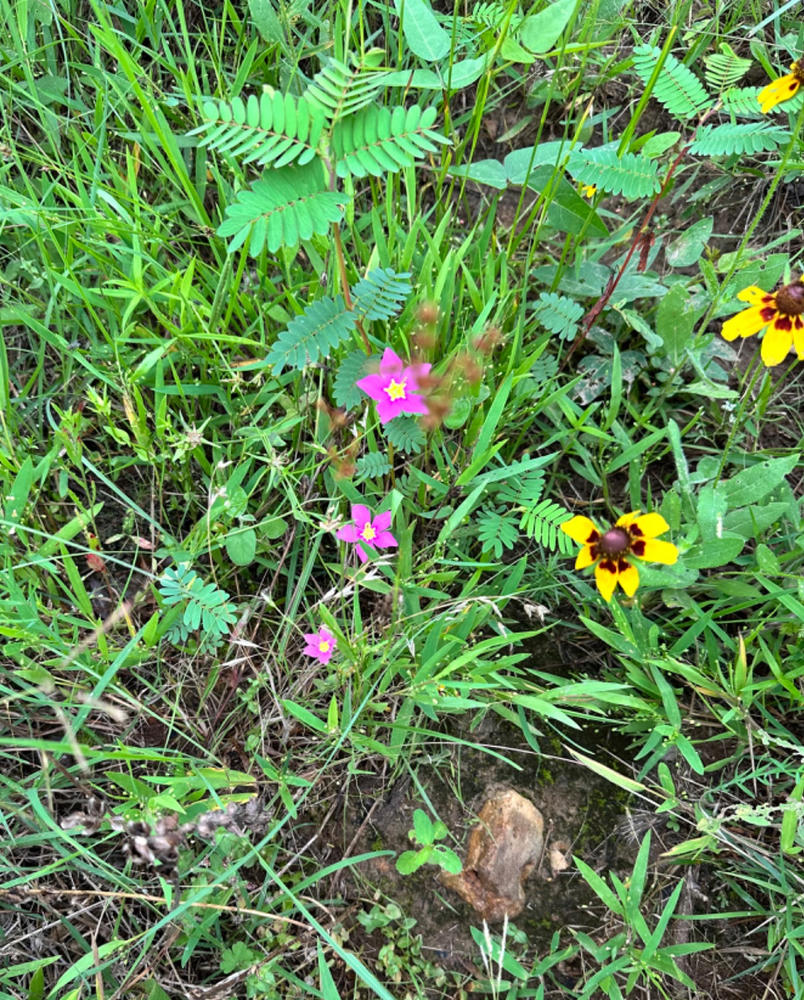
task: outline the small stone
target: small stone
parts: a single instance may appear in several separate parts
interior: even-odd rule
[[[502,921],[506,914],[510,918],[516,917],[523,909],[525,898],[523,884],[541,856],[544,840],[544,822],[541,812],[527,799],[511,788],[497,793],[485,802],[478,815],[478,823],[471,832],[468,843],[466,861],[460,874],[441,873],[440,880],[446,887],[456,892],[488,922]]]

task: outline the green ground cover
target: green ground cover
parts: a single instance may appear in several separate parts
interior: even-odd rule
[[[0,637],[0,957],[0,996],[24,1000],[324,997],[804,997],[804,641],[802,158],[804,35],[796,3],[593,0],[494,2],[248,0],[201,3],[18,0],[1,6],[0,269]],[[531,797],[551,830],[521,917],[491,926],[435,878],[458,867],[483,794],[503,783]]]

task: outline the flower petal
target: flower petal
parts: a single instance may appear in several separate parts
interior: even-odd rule
[[[336,531],[336,537],[340,540],[352,543],[357,542],[359,535],[358,528],[353,524],[347,524]]]
[[[392,512],[389,510],[377,514],[372,523],[372,525],[377,532],[384,532],[390,527],[392,520]]]
[[[639,574],[635,565],[627,564],[626,568],[619,571],[617,579],[628,597],[633,597],[639,585]]]
[[[385,348],[380,364],[380,372],[385,375],[390,374],[396,374],[404,368],[404,363],[400,357],[390,348]]]
[[[795,329],[793,332],[793,339],[796,352],[799,360],[804,360],[804,326],[800,329]]]
[[[606,559],[595,566],[595,579],[597,587],[606,602],[610,601],[617,583],[618,576],[613,564]]]
[[[600,536],[599,531],[593,522],[587,517],[580,515],[575,515],[572,519],[560,525],[561,529],[571,538],[575,541],[581,544],[586,544],[593,535],[595,540]]]
[[[741,290],[737,295],[738,300],[749,303],[756,306],[769,304],[769,300],[773,298],[773,294],[766,292],[757,286],[752,285]]]
[[[763,88],[758,95],[758,100],[760,104],[762,113],[765,114],[778,104],[795,96],[800,86],[800,82],[794,74],[790,73],[772,82]]]
[[[367,506],[360,504],[353,504],[351,507],[351,515],[358,532],[362,532],[366,524],[371,522],[372,518],[371,512]]]
[[[389,548],[398,547],[398,542],[394,536],[388,531],[383,531],[378,533],[378,534],[373,541],[373,546],[377,548]]]
[[[354,384],[373,399],[378,401],[384,398],[386,394],[383,391],[384,387],[388,380],[380,374],[372,374],[360,379]]]
[[[584,545],[578,553],[575,564],[575,569],[578,570],[584,569],[591,565],[596,561],[594,556],[592,554],[592,546]]]
[[[742,311],[724,322],[721,329],[721,335],[728,341],[734,340],[739,336],[743,338],[757,334],[769,321],[764,314],[767,307],[753,306],[750,308]]]
[[[617,521],[615,526],[620,527],[628,528],[631,524],[635,523],[640,514],[639,510],[622,515]]]
[[[793,341],[792,330],[780,330],[771,325],[766,332],[761,342],[761,356],[763,362],[768,368],[782,363],[789,352]]]
[[[649,513],[636,518],[635,525],[641,532],[643,537],[647,539],[652,539],[670,530],[666,520],[659,513]]]
[[[376,399],[377,407],[377,414],[382,424],[387,423],[404,412],[404,400],[397,400],[393,401],[389,399],[387,393],[383,392],[380,397]]]
[[[677,561],[679,553],[677,547],[671,543],[662,540],[654,539],[646,539],[644,545],[644,550],[643,554],[640,558],[647,561],[658,562],[667,565],[672,565]]]

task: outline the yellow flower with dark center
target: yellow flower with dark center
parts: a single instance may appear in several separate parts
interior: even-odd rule
[[[588,517],[577,515],[560,526],[563,531],[582,546],[575,563],[575,569],[583,569],[591,565],[595,566],[595,579],[598,590],[606,601],[610,601],[618,582],[629,598],[633,596],[639,584],[639,573],[631,558],[672,565],[677,561],[678,553],[676,546],[657,537],[670,529],[663,517],[656,513],[640,515],[639,510],[620,517],[614,526],[603,533]]]
[[[589,199],[593,198],[597,191],[596,185],[582,184],[580,189],[583,196],[589,198]]]
[[[761,345],[762,362],[769,367],[781,363],[794,345],[799,361],[804,359],[804,280],[800,279],[785,286],[774,293],[767,293],[756,286],[749,286],[738,293],[737,298],[741,301],[749,303],[750,307],[725,321],[721,331],[723,337],[730,342],[739,336],[745,338],[758,333],[767,326]]]
[[[761,90],[758,97],[762,113],[765,114],[777,105],[795,96],[804,81],[804,62],[796,61],[790,66],[790,73],[773,81]]]

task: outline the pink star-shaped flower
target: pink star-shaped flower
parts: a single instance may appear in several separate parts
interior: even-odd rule
[[[351,509],[352,523],[345,525],[337,531],[337,538],[344,541],[355,544],[357,556],[361,563],[365,563],[368,559],[364,546],[374,549],[398,547],[398,542],[389,530],[392,518],[391,512],[387,511],[379,514],[372,519],[371,511],[365,506],[360,504],[352,504]]]
[[[431,367],[429,363],[406,366],[400,357],[390,348],[386,348],[382,357],[378,373],[369,375],[357,381],[356,385],[376,401],[378,416],[383,424],[404,413],[415,414],[427,414],[428,410],[426,403],[418,391],[420,387],[419,380],[429,372]]]
[[[303,651],[307,655],[311,656],[318,660],[324,664],[328,664],[337,645],[335,637],[330,633],[326,627],[322,626],[319,632],[304,634],[304,638],[307,644]]]

